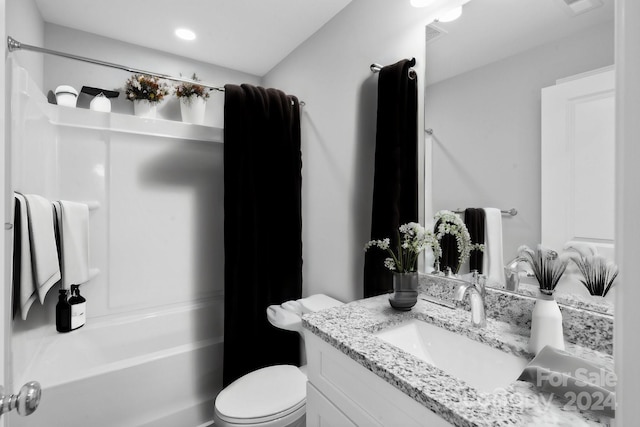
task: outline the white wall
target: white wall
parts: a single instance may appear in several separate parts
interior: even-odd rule
[[[260,83],[259,77],[237,71],[134,45],[52,24],[46,23],[44,32],[46,48],[157,73],[177,76],[182,75],[189,78],[195,72],[202,81],[219,86],[229,83]],[[60,84],[70,85],[80,92],[82,86],[95,87],[111,90],[121,90],[120,96],[112,102],[112,111],[133,114],[133,103],[125,99],[124,86],[131,73],[119,70],[72,60],[46,54],[44,65],[46,71],[43,88],[44,92],[53,91]],[[223,127],[223,114],[224,96],[222,92],[213,91],[207,106],[205,125]],[[160,119],[181,120],[178,99],[171,95],[160,103],[158,113]],[[78,101],[80,106],[87,107],[92,97],[83,95]],[[34,53],[26,53],[23,55],[34,55]]]
[[[636,25],[640,17],[640,2],[633,0],[616,0],[616,7],[616,170],[616,255],[620,268],[620,281],[623,285],[618,291],[616,302],[614,345],[615,366],[618,379],[616,390],[617,407],[615,426],[633,426],[638,424],[638,400],[640,396],[640,365],[638,361],[640,357],[640,335],[637,328],[640,323],[640,311],[637,304],[640,299],[640,288],[637,284],[637,266],[640,255],[640,227],[638,227],[637,213],[640,208],[640,197],[636,186],[640,178],[640,146],[637,142],[640,131],[640,79],[640,58],[638,54],[640,47],[640,26]]]
[[[23,43],[36,46],[43,46],[44,42],[44,23],[34,0],[7,0],[6,4],[7,8],[6,34]],[[41,87],[43,83],[43,65],[44,59],[42,54],[28,54],[20,59],[21,66],[28,70],[33,80]]]
[[[302,116],[303,188],[303,293],[308,294],[322,292],[346,302],[362,297],[364,256],[363,247],[370,237],[376,116],[377,78],[369,69],[370,63],[391,64],[405,58],[416,57],[420,95],[425,61],[425,20],[421,10],[411,7],[408,1],[368,0],[355,0],[264,77],[265,86],[277,87],[306,101]],[[422,96],[419,96],[419,129],[423,129],[422,116]],[[420,148],[424,138],[420,131]]]
[[[503,237],[505,261],[514,257],[519,245],[537,245],[541,238],[541,176],[540,153],[541,123],[541,88],[553,85],[557,79],[610,65],[614,62],[614,25],[611,21],[566,38],[525,52],[428,86],[425,91],[425,125],[434,130],[433,163],[431,171],[433,178],[433,211],[471,207],[495,207],[503,209],[517,208],[518,216],[503,216]]]

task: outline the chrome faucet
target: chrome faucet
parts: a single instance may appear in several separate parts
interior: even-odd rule
[[[469,293],[471,309],[471,321],[473,326],[478,327],[486,327],[485,301],[486,291],[485,287],[486,279],[484,276],[479,275],[477,270],[473,270],[471,280],[470,282],[464,282],[456,287],[454,297],[457,302],[463,302],[465,294]]]

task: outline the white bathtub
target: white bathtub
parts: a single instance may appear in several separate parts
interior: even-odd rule
[[[16,388],[28,380],[38,380],[43,388],[42,402],[36,412],[28,417],[10,416],[10,427],[125,427],[129,426],[162,427],[194,427],[202,425],[212,419],[214,398],[221,389],[223,347],[222,332],[222,303],[218,301],[213,304],[202,304],[127,317],[96,321],[70,333],[42,339],[20,378],[15,379]]]

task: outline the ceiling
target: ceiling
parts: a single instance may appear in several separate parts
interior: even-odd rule
[[[56,24],[226,67],[260,76],[265,74],[351,2],[351,0],[179,0],[91,0],[90,13],[86,13],[88,0],[35,0],[45,21]],[[465,4],[461,18],[450,23],[438,23],[434,25],[447,33],[427,45],[427,85],[586,29],[614,19],[614,0],[579,0],[575,3],[602,1],[603,6],[578,15],[573,15],[564,0],[472,0]],[[189,27],[199,36],[195,41],[188,42],[177,39],[173,32],[176,27]]]
[[[564,0],[472,0],[463,7],[463,14],[458,20],[448,23],[434,23],[436,27],[445,31],[445,34],[427,44],[426,53],[426,83],[431,84],[513,55],[593,27],[592,26],[614,21],[614,0],[602,0],[602,6],[577,15],[573,14]],[[611,37],[611,49],[615,48]]]
[[[351,0],[134,0],[104,0],[100,1],[74,0],[35,0],[44,21],[155,49],[261,76],[265,74],[345,7]],[[196,40],[189,42],[177,39],[174,34],[176,27],[187,27],[197,34]]]

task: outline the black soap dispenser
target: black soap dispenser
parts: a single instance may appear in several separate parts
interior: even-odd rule
[[[68,301],[70,305],[71,309],[71,330],[77,329],[83,326],[86,322],[86,299],[80,295],[79,285],[71,285],[71,296]]]
[[[71,306],[67,299],[67,295],[68,291],[65,289],[59,289],[59,298],[58,302],[56,306],[56,328],[58,332],[67,332],[71,331]]]

